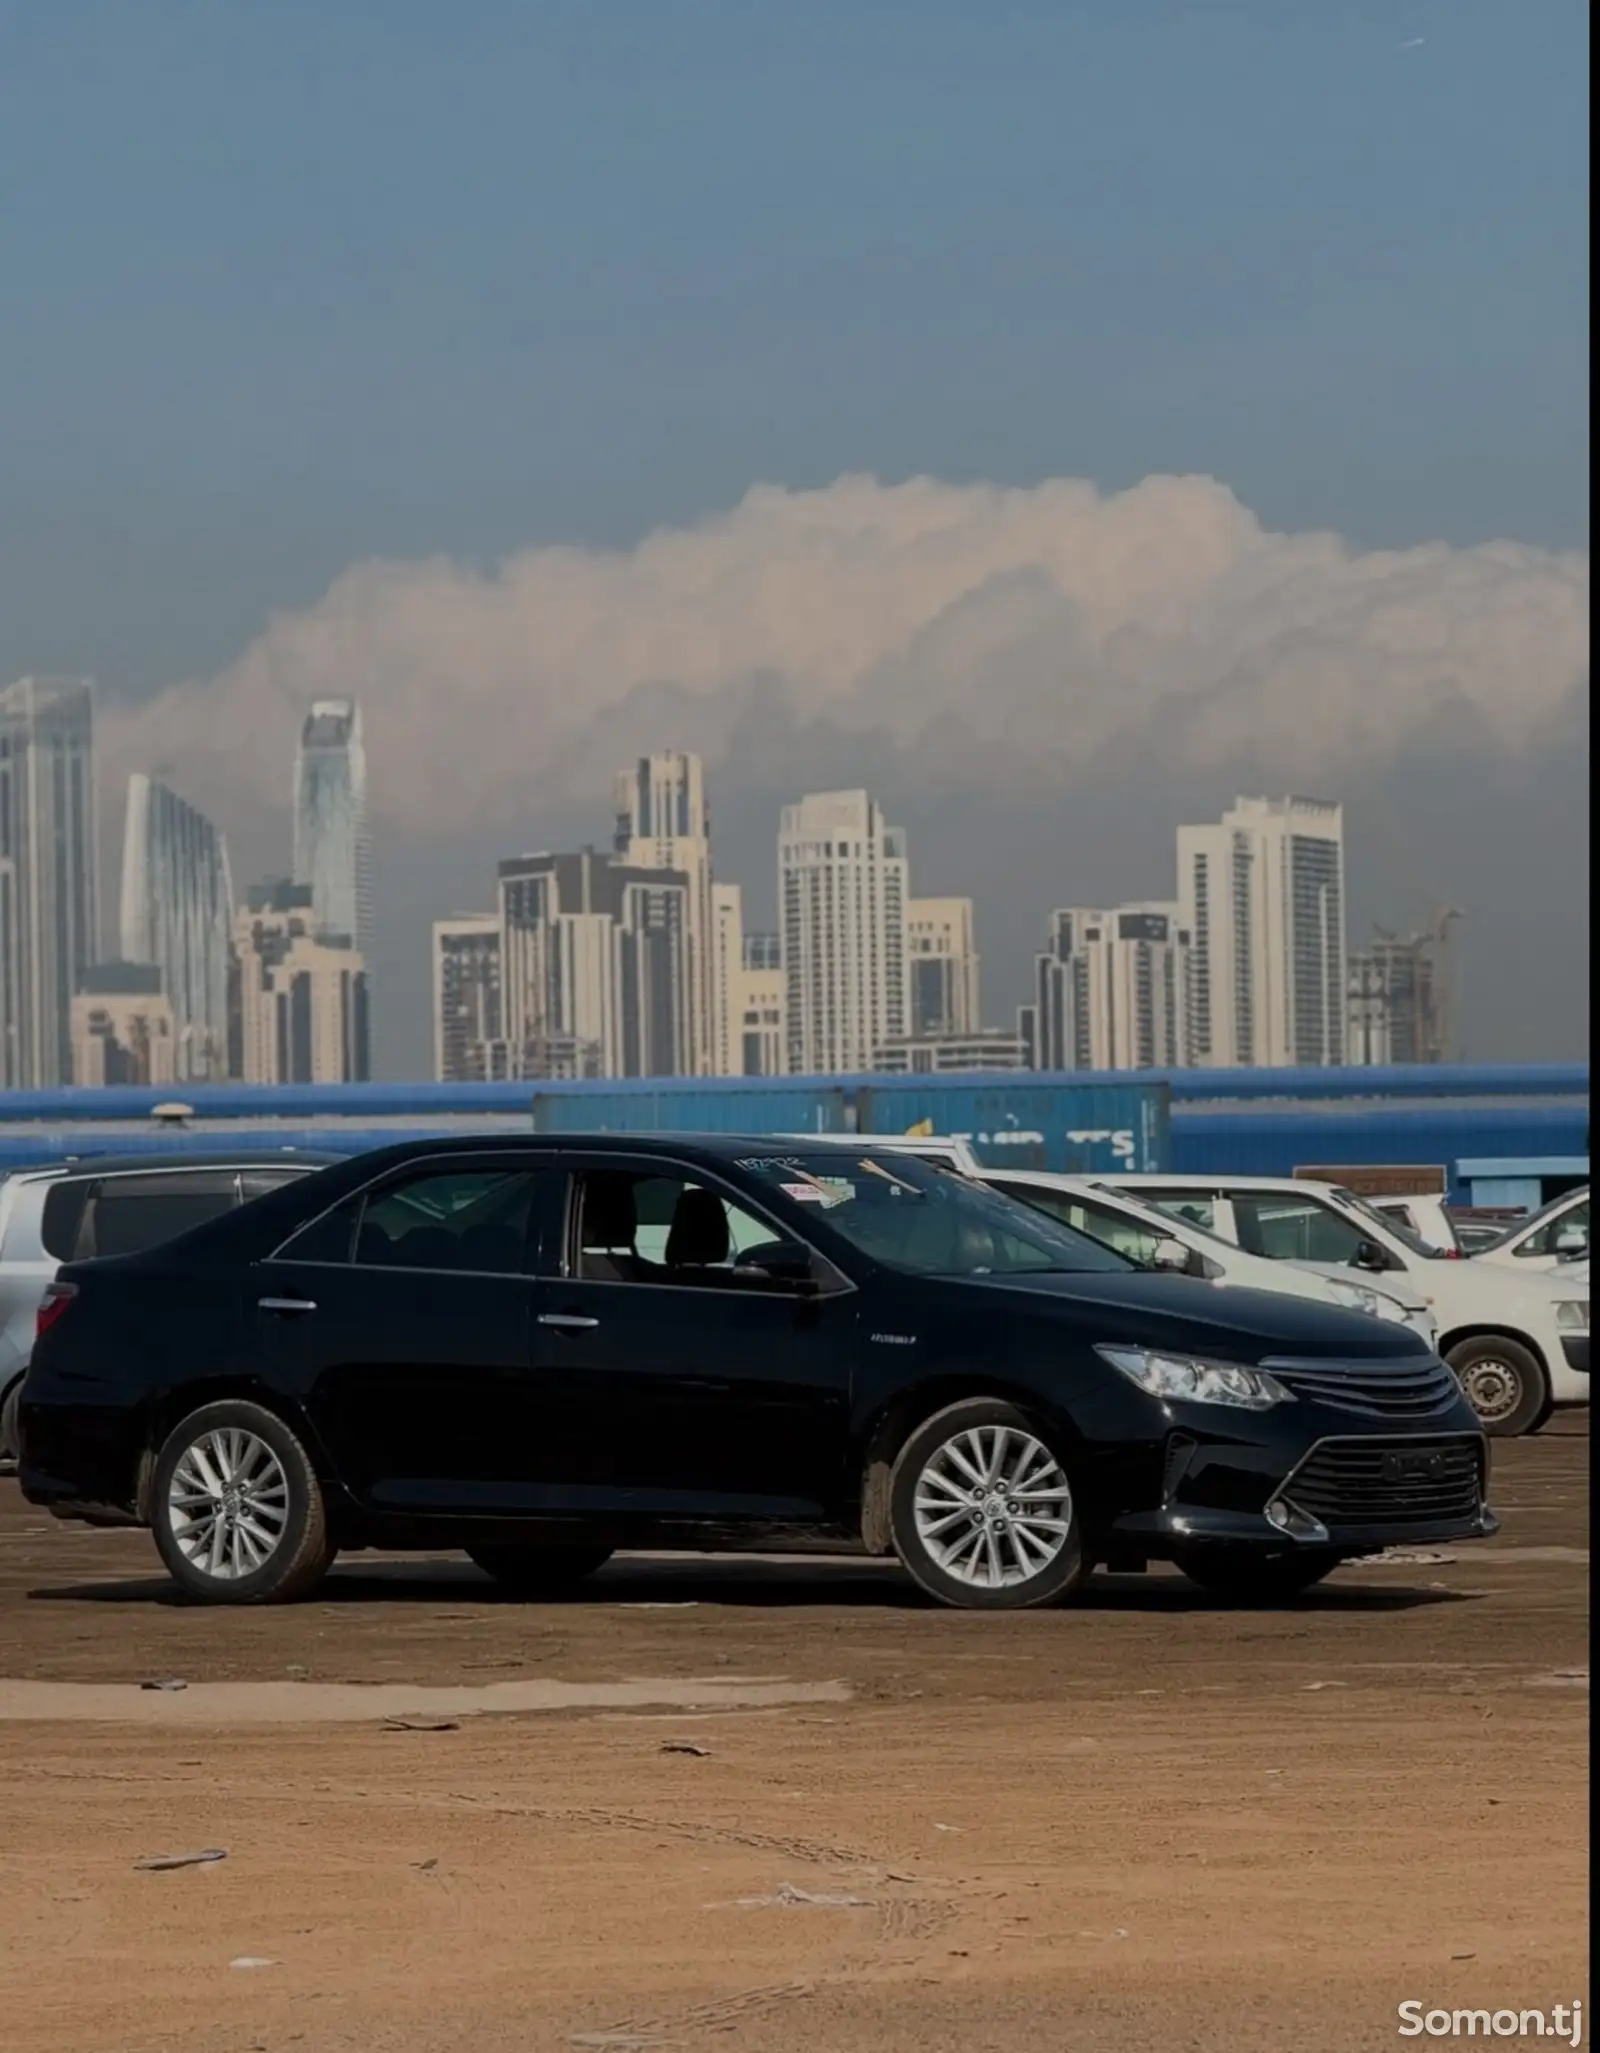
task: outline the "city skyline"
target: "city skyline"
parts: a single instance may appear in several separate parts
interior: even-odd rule
[[[681,747],[643,755],[615,774],[612,849],[506,857],[497,863],[496,908],[432,922],[430,1010],[434,1073],[450,1077],[796,1074],[1032,1068],[1265,1067],[1449,1059],[1456,1007],[1449,910],[1439,928],[1405,938],[1380,927],[1359,951],[1349,947],[1342,805],[1323,798],[1238,797],[1213,823],[1176,825],[1174,898],[1055,908],[1028,987],[984,1014],[977,918],[971,896],[914,894],[906,839],[867,790],[811,792],[777,809],[777,931],[746,930],[743,883],[716,872],[704,762]],[[116,951],[83,966],[65,1009],[65,1065],[97,1080],[352,1079],[370,1074],[374,1016],[369,964],[336,921],[371,929],[373,902],[361,706],[347,698],[314,703],[300,722],[295,750],[296,868],[320,862],[339,912],[329,921],[312,886],[291,875],[232,902],[227,837],[160,779],[136,772],[129,780]],[[92,693],[24,680],[5,695],[34,752],[59,728],[78,773],[78,831],[94,838]],[[247,1032],[250,990],[278,991],[278,965],[293,956],[282,975],[317,1016]],[[267,907],[294,918],[263,953],[259,914]]]

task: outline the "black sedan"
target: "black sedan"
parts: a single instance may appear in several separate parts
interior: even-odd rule
[[[195,1599],[280,1601],[310,1589],[340,1549],[461,1547],[490,1574],[531,1595],[568,1587],[618,1549],[825,1536],[899,1558],[922,1588],[949,1604],[1004,1610],[1069,1597],[1100,1562],[1124,1570],[1172,1559],[1204,1586],[1241,1597],[1289,1596],[1345,1560],[1402,1541],[1457,1541],[1490,1533],[1484,1440],[1450,1373],[1410,1330],[1303,1301],[1144,1272],[1085,1236],[944,1171],[871,1146],[722,1138],[535,1138],[411,1143],[331,1167],[146,1253],[65,1265],[47,1294],[21,1408],[23,1493],[63,1517],[149,1526],[171,1575]]]

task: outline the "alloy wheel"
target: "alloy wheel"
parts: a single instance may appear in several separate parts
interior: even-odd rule
[[[242,1427],[216,1427],[198,1436],[177,1460],[167,1492],[167,1512],[172,1541],[192,1567],[217,1580],[239,1580],[255,1574],[272,1559],[283,1542],[290,1520],[290,1488],[283,1462],[265,1439]]]
[[[1066,1475],[1050,1450],[1032,1434],[1011,1426],[977,1425],[956,1433],[933,1450],[916,1477],[913,1506],[917,1535],[933,1561],[951,1578],[973,1589],[1002,1589],[1031,1581],[1055,1564],[1068,1544],[1074,1510]]]

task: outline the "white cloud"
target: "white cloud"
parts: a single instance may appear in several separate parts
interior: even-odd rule
[[[812,493],[757,487],[733,510],[617,553],[576,547],[531,549],[486,576],[445,560],[355,565],[307,612],[282,617],[216,679],[179,685],[138,709],[107,709],[103,737],[119,770],[157,763],[222,821],[282,806],[297,718],[313,695],[349,691],[364,702],[376,808],[389,825],[414,836],[519,820],[554,761],[582,759],[585,732],[612,725],[639,687],[667,684],[705,703],[694,723],[715,759],[718,708],[757,674],[778,676],[801,712],[889,730],[907,743],[951,718],[1034,751],[1069,786],[1105,747],[1130,744],[1209,766],[1247,757],[1260,772],[1335,789],[1341,776],[1388,762],[1446,714],[1499,750],[1519,752],[1545,740],[1588,674],[1588,558],[1505,543],[1364,553],[1330,534],[1273,534],[1215,480],[1156,477],[1114,496],[1068,479],[1019,490],[850,476]]]

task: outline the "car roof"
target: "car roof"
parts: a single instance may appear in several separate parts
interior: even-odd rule
[[[1342,1187],[1328,1180],[1287,1176],[1280,1177],[1239,1175],[1223,1172],[1212,1174],[1141,1172],[1137,1173],[1103,1172],[1095,1175],[1091,1180],[1114,1187],[1153,1187],[1203,1190],[1255,1188],[1280,1191],[1337,1189]]]

